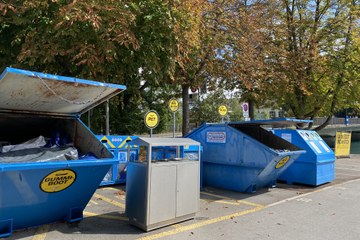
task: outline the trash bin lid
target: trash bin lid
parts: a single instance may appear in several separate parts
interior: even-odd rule
[[[135,139],[134,139],[127,144],[132,145],[150,145],[154,147],[155,146],[186,146],[195,145],[199,146],[201,144],[200,143],[192,139],[188,138],[167,138],[159,137],[155,138],[143,137],[139,137]]]
[[[250,125],[255,126],[266,125],[276,127],[282,127],[299,124],[300,123],[310,123],[314,121],[310,120],[306,120],[291,118],[275,118],[277,119],[258,120],[249,121],[241,122],[237,122],[227,123],[230,125]]]
[[[0,112],[34,113],[44,115],[73,116],[78,116],[123,91],[127,88],[124,85],[110,84],[75,78],[42,73],[12,68],[7,67],[0,76]]]

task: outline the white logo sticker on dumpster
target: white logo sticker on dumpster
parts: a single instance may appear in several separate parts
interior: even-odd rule
[[[69,187],[75,182],[76,178],[76,173],[71,170],[65,169],[63,170],[58,170],[51,173],[44,177],[41,182],[40,185],[41,190],[48,193],[53,193],[62,191]]]
[[[226,143],[226,132],[207,132],[207,135],[206,142],[211,143]]]
[[[278,169],[282,167],[289,161],[290,157],[291,156],[287,156],[283,158],[276,164],[275,168]]]

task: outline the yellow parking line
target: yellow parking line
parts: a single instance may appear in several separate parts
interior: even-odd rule
[[[91,199],[90,202],[96,205],[99,204],[97,202]]]
[[[111,199],[96,193],[94,193],[94,196],[102,200],[118,207],[120,207],[124,209],[125,209],[125,204],[123,204]]]
[[[50,225],[43,225],[41,226],[40,226],[32,239],[33,240],[43,240],[45,239],[48,232],[50,228]]]
[[[93,213],[84,211],[83,213],[85,216],[92,217],[97,217],[102,218],[115,220],[119,220],[128,221],[128,218],[127,217],[119,216],[114,216],[103,214],[102,215],[100,214]]]
[[[151,240],[173,235],[183,232],[206,226],[212,224],[231,219],[251,213],[257,212],[264,209],[268,208],[293,200],[315,193],[323,191],[349,183],[360,181],[360,179],[356,179],[350,181],[316,190],[311,192],[288,198],[271,204],[265,206],[263,205],[248,202],[240,200],[236,200],[237,202],[241,202],[245,204],[252,205],[256,205],[256,207],[251,209],[236,213],[207,220],[197,223],[184,226],[171,230],[139,238],[136,240]],[[230,198],[205,192],[201,192],[204,194],[221,198],[228,199],[232,199]]]
[[[125,200],[125,196],[121,195],[122,196],[114,196],[117,198],[121,200]]]
[[[117,191],[121,191],[121,189],[117,189],[113,187],[104,187],[100,189],[105,190],[110,190]]]
[[[183,226],[180,224],[174,224],[170,226],[174,227],[173,228],[177,229]]]
[[[220,203],[232,205],[237,205],[237,206],[241,204],[237,202],[231,202],[223,200],[218,200],[214,202],[219,203]]]
[[[254,203],[242,200],[239,200],[231,198],[228,197],[215,194],[206,192],[201,192],[201,194],[203,194],[219,198],[227,199],[228,200],[232,200],[238,203],[242,203],[243,204],[252,206],[257,207],[264,207],[264,205]]]
[[[215,201],[211,199],[202,198],[201,200],[203,200],[207,202],[216,203],[220,203],[232,205],[235,205],[239,206],[241,204],[236,202],[231,202],[223,200],[215,200]]]
[[[265,207],[255,207],[255,208],[224,216],[207,220],[197,223],[184,226],[171,230],[147,236],[140,238],[137,239],[139,240],[151,240],[173,235],[198,228],[208,225],[231,219],[251,213],[259,211],[263,209]]]

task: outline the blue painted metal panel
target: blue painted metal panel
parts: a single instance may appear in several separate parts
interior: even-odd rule
[[[2,165],[0,172],[0,206],[1,210],[0,219],[0,237],[10,236],[13,230],[36,226],[58,221],[65,221],[69,222],[80,221],[83,217],[82,212],[91,198],[101,180],[110,167],[114,162],[114,160],[104,159],[95,161],[84,159],[69,162],[20,164]],[[49,193],[42,190],[39,186],[43,179],[52,172],[65,169],[70,170],[76,173],[76,178],[72,185],[66,189],[58,192]]]
[[[277,129],[273,132],[278,136],[306,150],[306,154],[299,157],[284,173],[280,175],[279,180],[283,180],[289,184],[296,183],[317,186],[325,183],[332,182],[335,178],[335,155],[332,150],[315,131],[307,130],[278,129]]]
[[[203,149],[202,158],[202,180],[204,185],[228,189],[243,192],[254,192],[257,188],[275,185],[277,177],[301,155],[306,152],[256,125],[250,125],[234,123],[228,123],[226,124],[204,124],[186,136],[201,143]]]
[[[103,143],[103,144],[114,156],[117,161],[116,163],[112,165],[112,166],[108,172],[105,176],[100,185],[101,186],[111,185],[116,184],[121,184],[126,182],[126,174],[128,159],[128,146],[127,142],[138,138],[138,136],[118,135],[96,135],[96,138]],[[130,158],[134,158],[138,153],[138,147],[131,145]]]

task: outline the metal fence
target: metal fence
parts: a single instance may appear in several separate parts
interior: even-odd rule
[[[329,125],[345,125],[345,118],[338,118],[334,117],[330,120]],[[326,120],[326,117],[320,117],[318,118],[314,118],[314,124],[315,126],[323,124]],[[360,124],[360,118],[349,118],[349,125]]]

